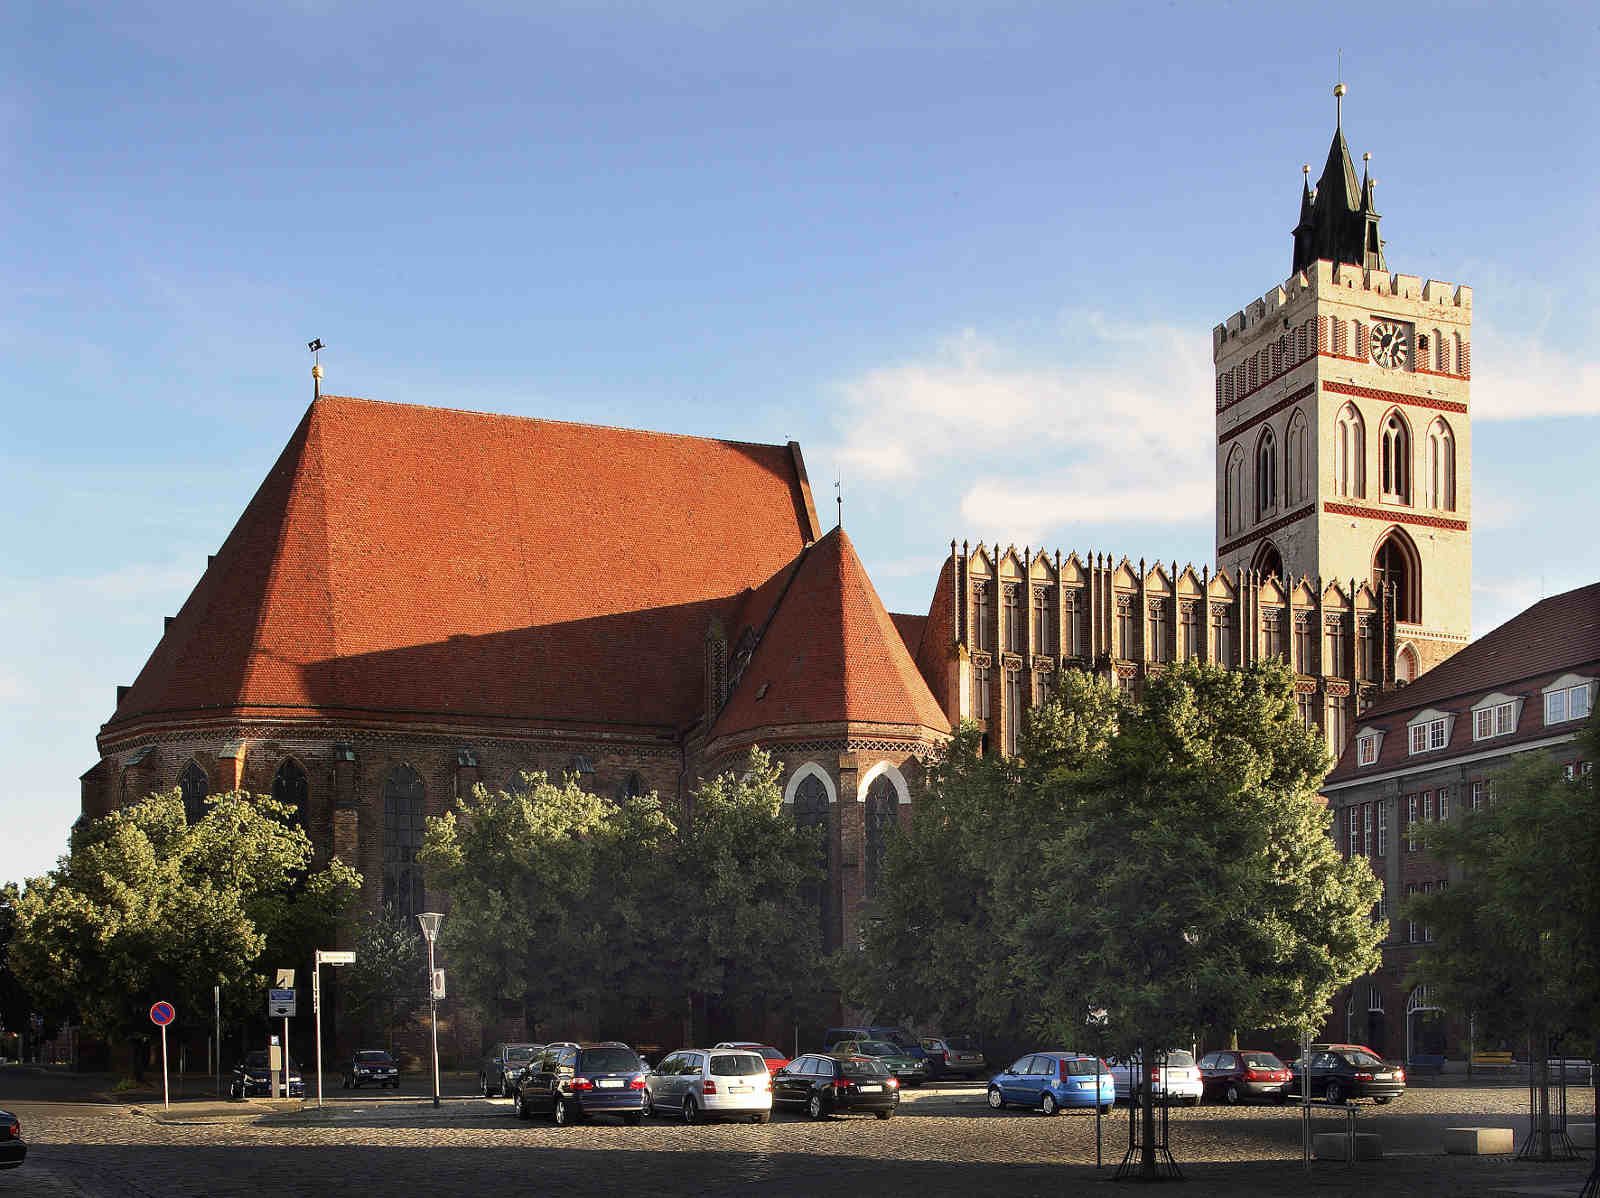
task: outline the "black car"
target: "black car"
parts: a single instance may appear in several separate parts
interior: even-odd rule
[[[0,1169],[17,1167],[23,1164],[28,1146],[22,1137],[19,1120],[9,1112],[0,1109]]]
[[[268,1054],[264,1050],[248,1053],[243,1061],[234,1067],[229,1092],[230,1098],[239,1099],[255,1096],[272,1097],[274,1092],[274,1072],[269,1069]],[[304,1082],[298,1065],[290,1058],[289,1065],[289,1098],[304,1097]],[[281,1084],[281,1069],[277,1074]]]
[[[1377,1104],[1386,1104],[1405,1093],[1405,1072],[1400,1066],[1385,1062],[1366,1048],[1350,1045],[1322,1048],[1313,1046],[1310,1056],[1310,1094],[1313,1099],[1320,1097],[1333,1104],[1341,1104],[1350,1099],[1369,1098]],[[1292,1097],[1303,1095],[1304,1059],[1297,1059],[1290,1067]]]
[[[516,1099],[517,1116],[525,1120],[535,1113],[548,1114],[559,1127],[598,1114],[618,1115],[631,1126],[640,1124],[645,1102],[646,1077],[637,1052],[618,1041],[593,1044],[547,1046],[522,1072]]]
[[[342,1086],[346,1089],[359,1088],[366,1084],[376,1084],[383,1088],[399,1089],[400,1079],[399,1068],[395,1060],[386,1050],[363,1050],[358,1052],[344,1065]]]
[[[812,1119],[821,1119],[833,1114],[870,1113],[882,1120],[891,1119],[901,1098],[899,1086],[887,1067],[877,1059],[845,1054],[806,1054],[792,1061],[772,1077],[773,1104],[803,1107]]]

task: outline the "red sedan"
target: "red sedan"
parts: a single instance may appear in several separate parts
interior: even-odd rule
[[[1274,1053],[1252,1050],[1223,1050],[1207,1054],[1199,1063],[1205,1099],[1220,1099],[1231,1106],[1246,1100],[1284,1102],[1291,1077],[1289,1068]]]
[[[755,1042],[742,1041],[738,1042],[724,1041],[712,1046],[718,1049],[738,1049],[756,1052],[763,1057],[769,1073],[774,1074],[789,1063],[790,1059],[776,1047]]]

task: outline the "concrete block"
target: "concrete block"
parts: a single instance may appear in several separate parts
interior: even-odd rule
[[[1576,1148],[1594,1151],[1596,1144],[1596,1125],[1592,1123],[1569,1123],[1567,1128],[1568,1134]]]
[[[1316,1133],[1313,1138],[1313,1153],[1316,1159],[1343,1161],[1347,1159],[1348,1135],[1343,1132]],[[1382,1160],[1381,1138],[1375,1133],[1356,1133],[1355,1138],[1355,1160]]]
[[[1469,1127],[1453,1127],[1444,1129],[1444,1146],[1447,1154],[1476,1155],[1510,1154],[1515,1150],[1513,1129],[1507,1128]]]

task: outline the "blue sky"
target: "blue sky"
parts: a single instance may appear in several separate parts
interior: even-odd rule
[[[1355,153],[1371,150],[1392,269],[1474,285],[1474,630],[1481,633],[1535,599],[1600,577],[1595,452],[1600,426],[1596,196],[1597,20],[1592,5],[1416,4],[1369,10],[1282,5],[850,4],[28,4],[12,10],[0,61],[0,348],[4,534],[0,556],[0,749],[8,763],[0,879],[41,873],[62,849],[116,684],[131,681],[309,402],[307,339],[323,337],[329,392],[765,441],[801,440],[821,508],[842,476],[846,523],[889,607],[924,611],[940,557],[952,536],[1202,562],[1212,553],[1210,328],[1287,275],[1302,161],[1319,168],[1332,133],[1336,48],[1344,48],[1345,127]]]

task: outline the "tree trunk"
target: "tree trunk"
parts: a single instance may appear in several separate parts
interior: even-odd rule
[[[1159,1177],[1155,1140],[1155,1098],[1154,1087],[1150,1081],[1150,1073],[1155,1057],[1152,1041],[1146,1040],[1141,1043],[1139,1064],[1141,1075],[1139,1083],[1143,1090],[1143,1099],[1141,1112],[1142,1136],[1140,1178],[1155,1179]],[[1134,1083],[1130,1077],[1130,1089]]]
[[[1548,1058],[1548,1040],[1542,1023],[1535,1022],[1530,1040],[1530,1062],[1531,1076],[1537,1087],[1537,1095],[1535,1125],[1539,1143],[1539,1159],[1544,1162],[1553,1160],[1551,1139]]]
[[[692,1044],[696,1043],[694,1036],[694,991],[686,991],[682,1025],[683,1029],[682,1043],[687,1044]]]

